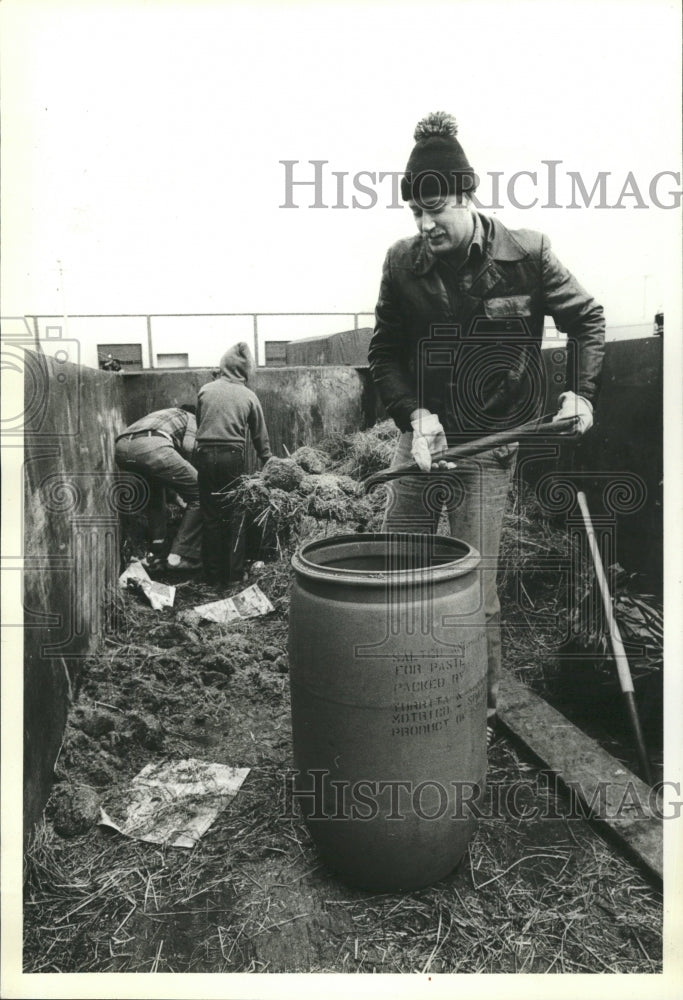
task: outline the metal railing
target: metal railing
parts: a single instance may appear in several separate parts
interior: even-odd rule
[[[156,367],[154,361],[152,321],[156,319],[181,318],[189,319],[196,318],[223,318],[250,317],[252,321],[254,356],[257,365],[260,365],[259,336],[259,318],[272,317],[331,317],[336,316],[353,318],[353,330],[359,330],[359,316],[374,316],[374,310],[362,310],[357,312],[349,311],[294,312],[231,312],[209,313],[175,313],[79,314],[70,314],[66,317],[60,317],[56,314],[27,314],[25,319],[31,322],[37,345],[40,338],[40,320],[62,319],[67,323],[69,319],[144,319],[146,324],[149,364],[151,368]]]

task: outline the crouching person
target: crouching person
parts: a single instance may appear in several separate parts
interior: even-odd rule
[[[245,534],[238,517],[226,508],[226,498],[244,472],[246,437],[247,429],[262,465],[271,457],[268,434],[261,405],[256,395],[247,385],[255,367],[248,345],[241,341],[228,350],[221,359],[219,376],[199,390],[197,409],[197,432],[195,458],[198,474],[202,523],[202,553],[206,581],[212,584],[225,584],[241,582],[244,570]]]
[[[167,568],[189,570],[200,569],[201,525],[197,472],[191,460],[194,449],[196,426],[194,405],[188,404],[179,407],[172,407],[152,412],[130,425],[115,440],[115,461],[120,470],[140,475],[147,484],[149,492],[147,508],[148,530],[147,544],[153,555],[159,559],[163,557],[167,544],[167,516],[166,491],[171,490],[180,496],[187,505],[168,557]]]

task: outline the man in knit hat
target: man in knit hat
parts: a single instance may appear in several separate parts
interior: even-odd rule
[[[241,341],[226,351],[220,361],[218,377],[201,387],[198,394],[195,462],[198,468],[202,531],[203,561],[207,582],[216,584],[241,582],[243,573],[245,535],[235,515],[226,510],[226,496],[243,473],[247,429],[259,458],[263,464],[272,456],[262,407],[256,395],[247,385],[255,367],[248,345]]]
[[[376,326],[369,350],[369,366],[385,407],[402,433],[392,464],[416,463],[422,471],[447,468],[443,461],[433,462],[433,456],[451,446],[522,424],[542,414],[546,393],[540,349],[546,314],[568,338],[566,383],[556,418],[576,415],[579,434],[591,428],[604,352],[604,311],[552,253],[547,236],[530,230],[510,231],[497,220],[477,211],[472,199],[478,180],[457,137],[457,122],[449,115],[439,111],[424,118],[415,129],[415,142],[400,189],[413,214],[419,235],[396,242],[386,254],[376,312]],[[481,552],[481,580],[487,633],[489,742],[493,738],[501,660],[501,647],[496,574],[504,509],[515,466],[518,445],[514,442],[459,461],[443,478],[451,532]],[[436,532],[445,493],[427,489],[429,476],[408,476],[393,481],[383,530]]]

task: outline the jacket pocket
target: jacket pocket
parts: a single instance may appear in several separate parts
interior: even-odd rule
[[[531,315],[531,297],[527,295],[510,295],[501,297],[484,299],[483,304],[484,311],[487,317],[492,318],[512,318],[516,317],[527,318]]]

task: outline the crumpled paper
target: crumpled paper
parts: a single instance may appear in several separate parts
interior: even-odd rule
[[[267,614],[274,611],[274,607],[266,596],[257,585],[253,584],[235,596],[218,601],[198,606],[184,613],[184,617],[191,619],[199,618],[222,624],[227,624]]]
[[[122,834],[139,840],[175,847],[192,848],[202,836],[239,790],[250,770],[195,759],[148,764],[134,779],[117,811],[125,812],[125,818],[114,820],[101,807],[99,823],[113,828]]]
[[[173,607],[176,587],[151,580],[140,560],[132,560],[119,578],[119,584],[121,588],[133,590],[144,595],[154,610],[160,610],[166,607]]]

